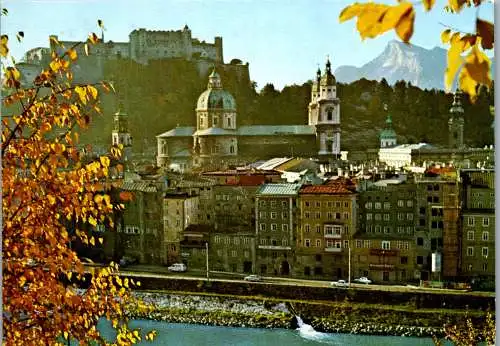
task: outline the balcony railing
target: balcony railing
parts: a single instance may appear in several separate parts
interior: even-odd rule
[[[336,248],[338,247],[327,247],[326,249],[325,247],[325,252],[329,252],[338,253],[342,251],[342,248],[340,247]]]
[[[291,250],[291,246],[282,246],[264,245],[260,245],[259,244],[258,249],[267,250]]]
[[[323,236],[327,239],[341,239],[342,237],[342,235],[340,234],[326,234]]]

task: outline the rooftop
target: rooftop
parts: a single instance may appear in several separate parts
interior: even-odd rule
[[[156,137],[162,138],[165,137],[189,137],[193,135],[195,127],[179,127],[179,126],[175,128],[161,134]]]
[[[284,195],[288,196],[293,195],[297,195],[298,192],[301,186],[301,184],[263,184],[256,193],[256,195]]]
[[[303,194],[323,194],[344,195],[348,195],[353,194],[356,192],[349,189],[347,185],[343,184],[331,184],[327,185],[313,185],[303,186],[298,193]]]

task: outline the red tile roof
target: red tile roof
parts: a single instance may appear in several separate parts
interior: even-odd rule
[[[353,194],[356,192],[349,189],[346,185],[342,184],[331,184],[327,185],[312,185],[304,186],[299,190],[299,194]]]

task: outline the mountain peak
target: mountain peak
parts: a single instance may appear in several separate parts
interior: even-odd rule
[[[389,84],[393,84],[399,80],[404,80],[423,89],[444,89],[443,75],[446,68],[446,50],[439,47],[428,49],[415,45],[409,44],[396,40],[390,40],[383,52],[375,58],[361,67],[349,66],[340,66],[336,69],[335,74],[338,81],[345,83],[349,83],[363,78],[380,81],[384,77]]]

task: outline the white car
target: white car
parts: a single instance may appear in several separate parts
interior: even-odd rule
[[[169,270],[167,271],[176,272],[185,272],[187,271],[187,267],[186,264],[182,263],[176,263],[166,268]]]
[[[253,274],[245,277],[244,276],[244,280],[247,281],[253,281],[255,282],[260,281],[263,279],[258,275]]]
[[[357,282],[359,283],[366,284],[371,284],[372,282],[371,280],[366,277],[363,277],[353,280]]]
[[[339,280],[337,281],[331,282],[330,286],[345,288],[349,287],[349,284],[344,280]]]

